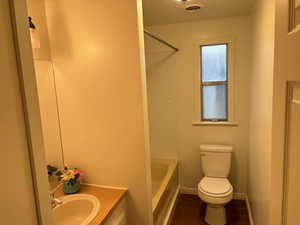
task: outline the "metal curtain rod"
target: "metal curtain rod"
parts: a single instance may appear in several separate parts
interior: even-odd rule
[[[148,31],[146,30],[144,30],[144,34],[145,34],[158,41],[162,43],[176,51],[180,50],[174,46],[166,41],[162,39],[157,36],[156,36]]]

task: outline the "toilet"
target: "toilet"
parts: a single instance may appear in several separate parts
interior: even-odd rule
[[[222,145],[201,145],[200,147],[201,163],[204,176],[198,185],[198,194],[199,198],[207,204],[205,216],[205,221],[210,225],[226,225],[226,212],[224,206],[232,200],[233,196],[233,188],[228,179],[227,179],[229,175],[231,166],[231,159],[233,148],[232,146]]]

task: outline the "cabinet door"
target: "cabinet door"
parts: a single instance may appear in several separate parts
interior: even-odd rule
[[[124,198],[120,203],[119,202],[117,206],[113,211],[111,215],[109,215],[109,216],[105,222],[104,225],[127,225],[127,215],[126,210],[127,206],[126,202],[126,198]]]

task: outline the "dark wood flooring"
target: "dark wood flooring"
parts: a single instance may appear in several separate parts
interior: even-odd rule
[[[206,204],[200,200],[198,196],[194,195],[181,194],[179,197],[177,206],[175,210],[171,225],[206,225],[208,224],[204,221],[204,217],[206,208]],[[250,225],[249,220],[247,209],[245,201],[239,200],[232,200],[226,207],[227,221],[227,225]]]

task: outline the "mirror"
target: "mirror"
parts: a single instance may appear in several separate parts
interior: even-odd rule
[[[58,105],[58,98],[54,72],[52,62],[47,60],[34,60],[36,74],[38,94],[39,96],[40,110],[44,140],[45,153],[47,165],[50,189],[53,189],[58,183],[58,178],[55,174],[64,167],[63,147],[62,142],[61,136],[60,121]]]
[[[58,95],[53,64],[50,49],[50,43],[48,37],[48,30],[45,7],[45,1],[37,0],[27,0],[28,12],[28,27],[30,32],[33,55],[33,60],[36,74],[38,97],[39,97],[40,111],[45,153],[46,163],[45,167],[47,167],[49,184],[51,190],[57,186],[59,182],[58,181],[59,176],[56,176],[57,172],[61,171],[64,167],[64,163],[63,146],[62,142],[59,110],[58,105]]]
[[[290,31],[292,31],[299,28],[300,30],[300,0],[290,0]]]

